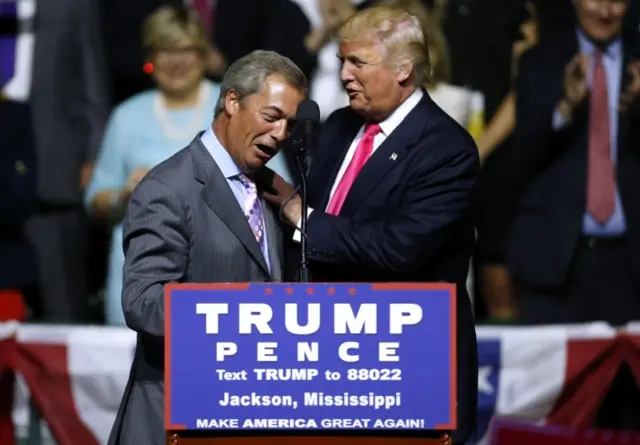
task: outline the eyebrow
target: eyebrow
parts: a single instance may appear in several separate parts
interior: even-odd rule
[[[266,107],[265,106],[265,110],[269,110],[274,111],[280,114],[285,114],[284,111],[275,106],[271,105],[270,105]]]
[[[362,57],[357,55],[352,54],[346,56],[339,53],[337,53],[336,56],[342,63],[346,60],[347,60],[353,63],[353,62],[368,63],[370,62],[370,60],[366,60]]]
[[[295,114],[288,116],[287,115],[284,111],[277,107],[272,105],[265,107],[264,111],[273,111],[284,117],[288,120],[290,121],[295,120]]]

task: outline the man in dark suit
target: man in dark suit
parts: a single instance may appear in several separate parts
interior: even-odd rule
[[[0,151],[0,307],[0,319],[4,310],[9,310],[10,305],[1,298],[3,291],[15,291],[22,294],[31,290],[38,280],[38,268],[35,253],[25,234],[25,223],[34,212],[37,200],[36,187],[36,179],[35,150],[29,108],[24,104],[0,97],[0,139],[4,148]]]
[[[525,323],[564,323],[602,320],[618,325],[640,318],[640,281],[635,271],[640,270],[640,202],[636,198],[640,185],[639,125],[633,114],[638,105],[637,96],[640,91],[640,72],[632,54],[638,48],[636,39],[622,34],[623,22],[629,2],[625,0],[574,0],[579,26],[524,54],[521,60],[517,90],[516,156],[510,166],[519,203],[509,246],[508,265],[518,284],[520,316]]]
[[[2,146],[0,153],[0,322],[11,321],[24,321],[26,316],[25,299],[29,303],[33,303],[29,298],[38,279],[37,261],[32,247],[28,241],[24,232],[24,224],[33,211],[36,203],[35,153],[29,108],[23,104],[7,100],[0,95],[0,139]],[[15,379],[14,373],[6,369],[0,379],[0,419],[0,443],[14,443],[14,430],[11,418]]]
[[[457,284],[458,428],[453,435],[453,443],[463,443],[474,429],[477,391],[477,350],[471,306],[465,286],[474,237],[470,208],[479,165],[477,149],[470,136],[436,105],[422,88],[430,68],[425,42],[417,20],[403,10],[375,7],[360,11],[347,20],[340,31],[341,78],[349,94],[350,106],[336,111],[327,120],[321,131],[314,163],[308,177],[310,213],[307,229],[312,280],[332,282],[391,282],[406,281],[449,282]],[[297,196],[284,207],[284,214],[292,224],[297,224],[301,214],[300,200]],[[273,188],[278,192],[267,197],[280,204],[291,190],[278,180]],[[393,35],[394,47],[389,43]]]
[[[280,281],[282,272],[282,234],[272,209],[258,198],[257,173],[276,152],[288,133],[288,125],[306,94],[307,82],[300,69],[288,59],[273,52],[256,51],[240,59],[229,68],[223,81],[212,127],[194,139],[190,145],[149,172],[133,192],[124,222],[124,283],[122,297],[124,315],[127,325],[138,333],[137,347],[130,376],[109,442],[113,445],[160,445],[166,443],[163,420],[164,285],[171,282],[255,282]]]
[[[88,182],[92,164],[100,146],[103,130],[109,111],[109,100],[106,87],[106,75],[98,22],[97,0],[62,0],[54,2],[43,0],[9,0],[2,3],[4,13],[10,11],[18,16],[17,35],[11,44],[0,49],[0,60],[7,56],[15,60],[2,60],[2,67],[15,67],[3,89],[4,94],[11,99],[29,106],[32,115],[37,167],[38,209],[27,224],[27,234],[37,250],[40,270],[41,309],[33,314],[38,318],[58,322],[87,321],[89,309],[86,283],[87,267],[87,225],[82,204],[83,188]]]

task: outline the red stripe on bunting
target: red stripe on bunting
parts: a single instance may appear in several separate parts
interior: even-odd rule
[[[67,365],[67,349],[65,345],[22,343],[18,345],[17,369],[24,378],[31,392],[31,396],[39,410],[42,418],[46,419],[49,428],[54,438],[59,445],[101,445],[99,441],[87,427],[79,416],[72,394],[71,378]]]
[[[567,341],[567,360],[565,372],[565,383],[553,409],[547,420],[549,424],[569,426],[579,428],[587,428],[592,425],[598,410],[608,391],[621,364],[621,355],[616,343],[616,339],[576,340]]]

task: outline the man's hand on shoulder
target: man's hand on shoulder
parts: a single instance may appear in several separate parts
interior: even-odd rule
[[[273,176],[270,183],[265,188],[262,192],[263,197],[280,208],[287,222],[295,226],[301,217],[302,207],[301,197],[296,193],[296,189],[275,172],[271,172]]]

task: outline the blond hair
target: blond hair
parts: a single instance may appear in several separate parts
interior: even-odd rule
[[[387,54],[388,59],[392,61],[398,66],[409,61],[413,64],[413,82],[415,86],[422,87],[428,79],[431,69],[429,55],[426,44],[426,38],[423,32],[419,19],[403,9],[384,6],[377,6],[362,10],[349,17],[343,24],[338,33],[339,41],[368,41],[381,43]]]
[[[149,51],[155,51],[161,49],[172,49],[178,47],[183,41],[192,41],[198,49],[204,52],[209,51],[210,45],[205,29],[197,12],[190,8],[184,7],[162,6],[153,12],[145,21],[143,27],[142,38],[144,47]]]
[[[449,82],[451,77],[451,64],[447,42],[439,22],[439,13],[433,14],[418,0],[379,0],[378,5],[404,9],[418,19],[424,35],[431,65],[429,74],[424,85],[431,89],[441,82]]]

